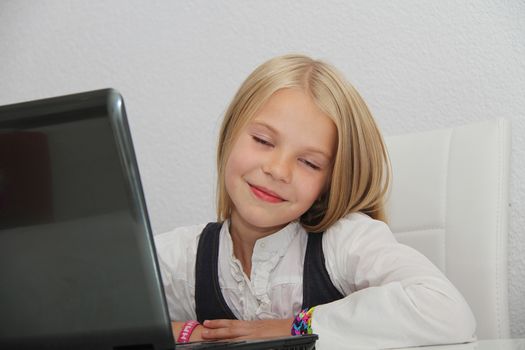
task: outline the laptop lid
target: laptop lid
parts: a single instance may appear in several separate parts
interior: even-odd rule
[[[0,348],[33,349],[51,348],[102,349],[168,349],[174,346],[171,329],[156,259],[152,235],[122,97],[115,90],[107,89],[0,107]]]

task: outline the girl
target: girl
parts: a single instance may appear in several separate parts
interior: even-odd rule
[[[330,65],[299,55],[288,55],[270,60],[256,69],[241,86],[226,113],[221,129],[217,155],[218,177],[218,223],[180,228],[156,237],[159,261],[175,337],[180,341],[254,338],[314,332],[319,335],[318,349],[375,347],[386,348],[472,341],[476,323],[465,300],[437,268],[415,250],[397,243],[385,222],[385,202],[390,176],[387,154],[382,138],[366,105],[357,92]]]

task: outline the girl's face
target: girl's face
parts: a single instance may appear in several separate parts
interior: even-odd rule
[[[249,227],[256,230],[271,233],[277,231],[306,212],[317,198],[327,189],[337,142],[337,129],[332,120],[319,109],[308,95],[299,89],[285,88],[274,93],[237,137],[225,167],[225,182],[226,190],[233,203],[231,219],[232,227]]]

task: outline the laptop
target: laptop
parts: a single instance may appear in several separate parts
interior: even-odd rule
[[[317,335],[248,341],[199,342],[175,346],[161,280],[147,211],[122,96],[112,88],[3,106],[0,110],[0,348],[23,349],[105,349],[109,350],[182,349],[313,349]]]

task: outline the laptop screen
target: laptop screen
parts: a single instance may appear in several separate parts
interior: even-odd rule
[[[0,107],[0,347],[13,344],[18,348],[39,348],[46,344],[65,348],[78,347],[108,349],[138,346],[154,349],[173,348],[172,338],[138,171],[121,96],[109,89]]]

